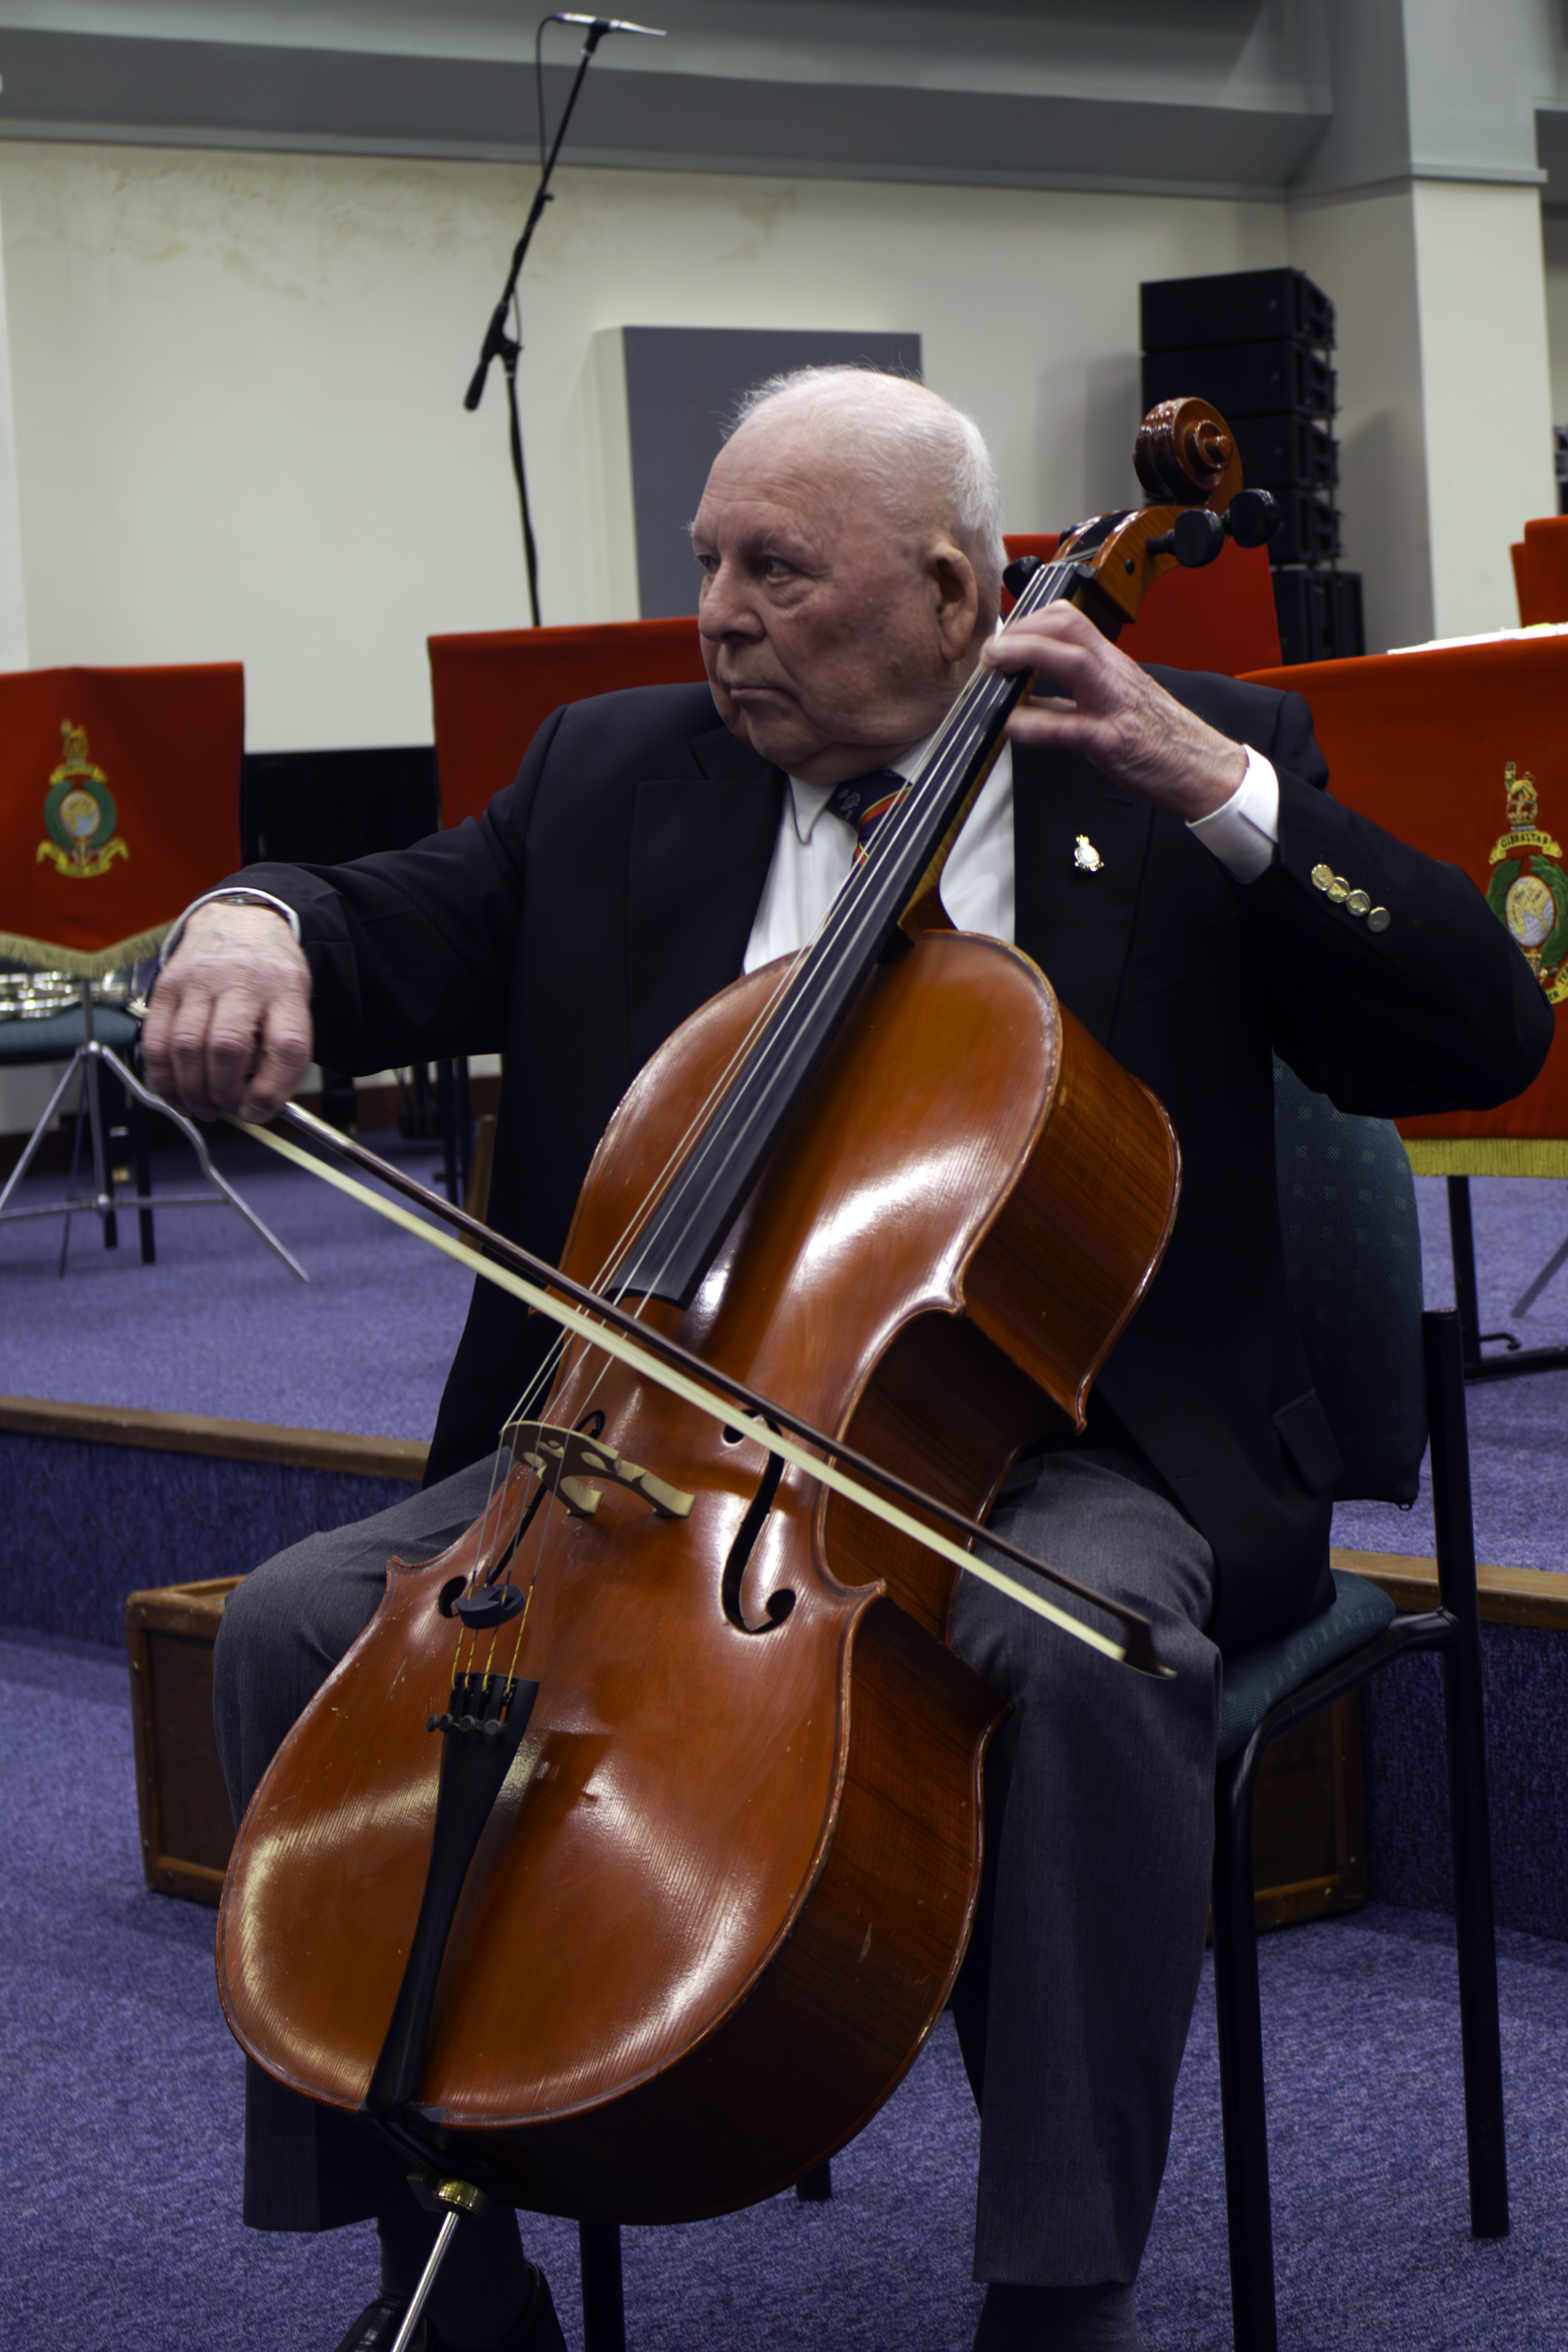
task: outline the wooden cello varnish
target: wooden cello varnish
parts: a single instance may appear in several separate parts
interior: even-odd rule
[[[405,2138],[531,2209],[637,2222],[685,2220],[755,2202],[842,2146],[890,2093],[934,2025],[963,1953],[980,1882],[982,1759],[1003,1702],[945,1646],[953,1570],[789,1468],[762,1512],[771,1457],[653,1384],[574,1344],[546,1410],[563,1428],[600,1412],[606,1441],[695,1499],[688,1517],[665,1518],[612,1483],[589,1517],[549,1507],[517,1555],[544,1534],[518,1664],[540,1696],[464,1885]],[[934,927],[867,971],[823,1060],[687,1304],[651,1303],[652,1325],[973,1515],[984,1511],[1022,1446],[1080,1417],[1089,1384],[1153,1272],[1174,1215],[1178,1154],[1162,1108],[1060,1009],[1038,968],[1013,947]],[[430,1844],[440,1743],[426,1728],[450,1690],[455,1630],[437,1601],[478,1558],[478,1528],[428,1566],[391,1563],[384,1603],[280,1748],[243,1822],[220,1916],[217,1962],[226,2015],[248,2054],[283,2083],[347,2110],[363,2103],[404,1970]],[[739,981],[669,1039],[626,1096],[589,1171],[562,1271],[591,1283],[779,983],[777,969]],[[512,1471],[502,1536],[521,1518],[530,1480]],[[734,1551],[751,1516],[756,1535],[739,1575]]]
[[[904,1608],[861,1579],[884,1531],[848,1506],[822,1519],[816,1492],[786,1472],[742,1588],[745,1622],[763,1625],[771,1592],[795,1591],[791,1614],[765,1633],[740,1633],[720,1603],[725,1560],[768,1459],[662,1392],[596,1365],[578,1375],[621,1450],[698,1496],[688,1521],[663,1521],[612,1488],[592,1519],[558,1519],[531,1609],[521,1664],[542,1687],[522,1753],[486,1833],[452,1939],[420,2096],[455,2167],[468,2132],[523,2205],[628,2221],[670,2221],[754,2202],[843,2143],[888,2095],[935,2024],[966,1940],[980,1874],[980,1760],[1001,1703],[942,1643],[951,1572],[895,1536],[874,1563]],[[1164,1115],[1058,1009],[1028,960],[993,942],[934,933],[880,975],[692,1309],[652,1312],[705,1354],[834,1427],[869,1425],[949,1497],[984,1505],[1020,1445],[1069,1409],[1130,1307],[1102,1270],[1104,1254],[1146,1276],[1172,1213],[1173,1151]],[[312,1704],[254,1801],[220,1918],[218,1965],[229,2021],[253,2057],[308,2095],[353,2108],[365,2096],[416,1912],[438,1761],[424,1723],[446,1701],[453,1636],[433,1597],[463,1566],[462,1547],[423,1570],[395,1569],[381,1614]],[[730,990],[672,1039],[631,1090],[595,1160],[563,1270],[591,1274],[769,982],[758,973]],[[1099,1265],[1085,1245],[1096,1205],[1110,1233]],[[900,1103],[900,1147],[890,1151],[883,1105]],[[570,1383],[550,1417],[576,1420]]]

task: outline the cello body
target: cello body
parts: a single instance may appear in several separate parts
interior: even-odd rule
[[[982,1759],[1005,1702],[945,1646],[955,1572],[937,1557],[616,1362],[572,1342],[545,1410],[563,1428],[602,1413],[605,1440],[693,1499],[686,1517],[656,1516],[643,1496],[609,1484],[589,1514],[551,1498],[519,1542],[515,1571],[532,1587],[515,1670],[540,1685],[531,1720],[470,1866],[446,1953],[410,2125],[425,2146],[526,2208],[624,2221],[672,2221],[743,2207],[785,2185],[851,2137],[898,2084],[936,2021],[963,1954],[980,1884]],[[1023,1447],[1080,1421],[1089,1384],[1156,1267],[1175,1212],[1176,1143],[1162,1108],[1067,1015],[1029,959],[998,942],[934,928],[874,967],[689,1306],[649,1302],[648,1322],[973,1516],[983,1514]],[[247,2053],[282,2083],[342,2109],[363,2106],[397,1993],[430,1851],[441,1743],[426,1728],[451,1686],[454,1628],[441,1598],[521,1525],[531,1476],[513,1464],[493,1513],[433,1563],[391,1562],[382,1607],[280,1748],[243,1822],[220,1912],[216,1964],[226,2016]],[[768,1004],[778,969],[740,980],[667,1041],[619,1106],[585,1181],[562,1271],[593,1284]]]

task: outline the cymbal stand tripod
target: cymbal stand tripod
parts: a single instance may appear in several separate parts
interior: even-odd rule
[[[149,1090],[124,1060],[94,1034],[90,980],[83,979],[79,983],[84,1034],[22,1153],[0,1193],[0,1222],[65,1213],[67,1243],[73,1214],[97,1213],[109,1238],[118,1208],[136,1208],[140,1213],[172,1205],[219,1204],[233,1207],[300,1282],[310,1282],[308,1274],[285,1246],[213,1165],[203,1136],[188,1118]],[[149,1188],[117,1196],[112,1181],[100,1076],[110,1070],[132,1099],[171,1120],[187,1139],[213,1192],[153,1195]],[[60,1106],[79,1071],[90,1142],[93,1190],[90,1196],[71,1196],[42,1205],[14,1208],[7,1205],[35,1159]],[[65,1272],[65,1248],[62,1244],[60,1272]],[[70,1181],[75,1181],[75,1153]]]

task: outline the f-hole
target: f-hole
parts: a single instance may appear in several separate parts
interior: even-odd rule
[[[721,1581],[721,1597],[724,1618],[738,1631],[750,1635],[763,1634],[781,1626],[795,1607],[795,1594],[791,1589],[776,1591],[768,1599],[762,1624],[747,1623],[740,1602],[742,1580],[772,1507],[785,1465],[782,1457],[772,1454],[728,1555]]]

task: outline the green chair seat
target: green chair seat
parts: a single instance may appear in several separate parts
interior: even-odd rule
[[[1218,1761],[1224,1762],[1239,1751],[1267,1714],[1278,1703],[1338,1661],[1375,1640],[1397,1613],[1393,1600],[1367,1579],[1333,1570],[1334,1602],[1318,1617],[1280,1640],[1261,1645],[1225,1664],[1219,1722]]]
[[[0,1021],[0,1063],[17,1065],[68,1059],[84,1042],[82,1013],[78,1006],[37,1019]],[[138,1023],[126,1013],[110,1005],[93,1006],[93,1034],[104,1045],[126,1054],[138,1037]]]

